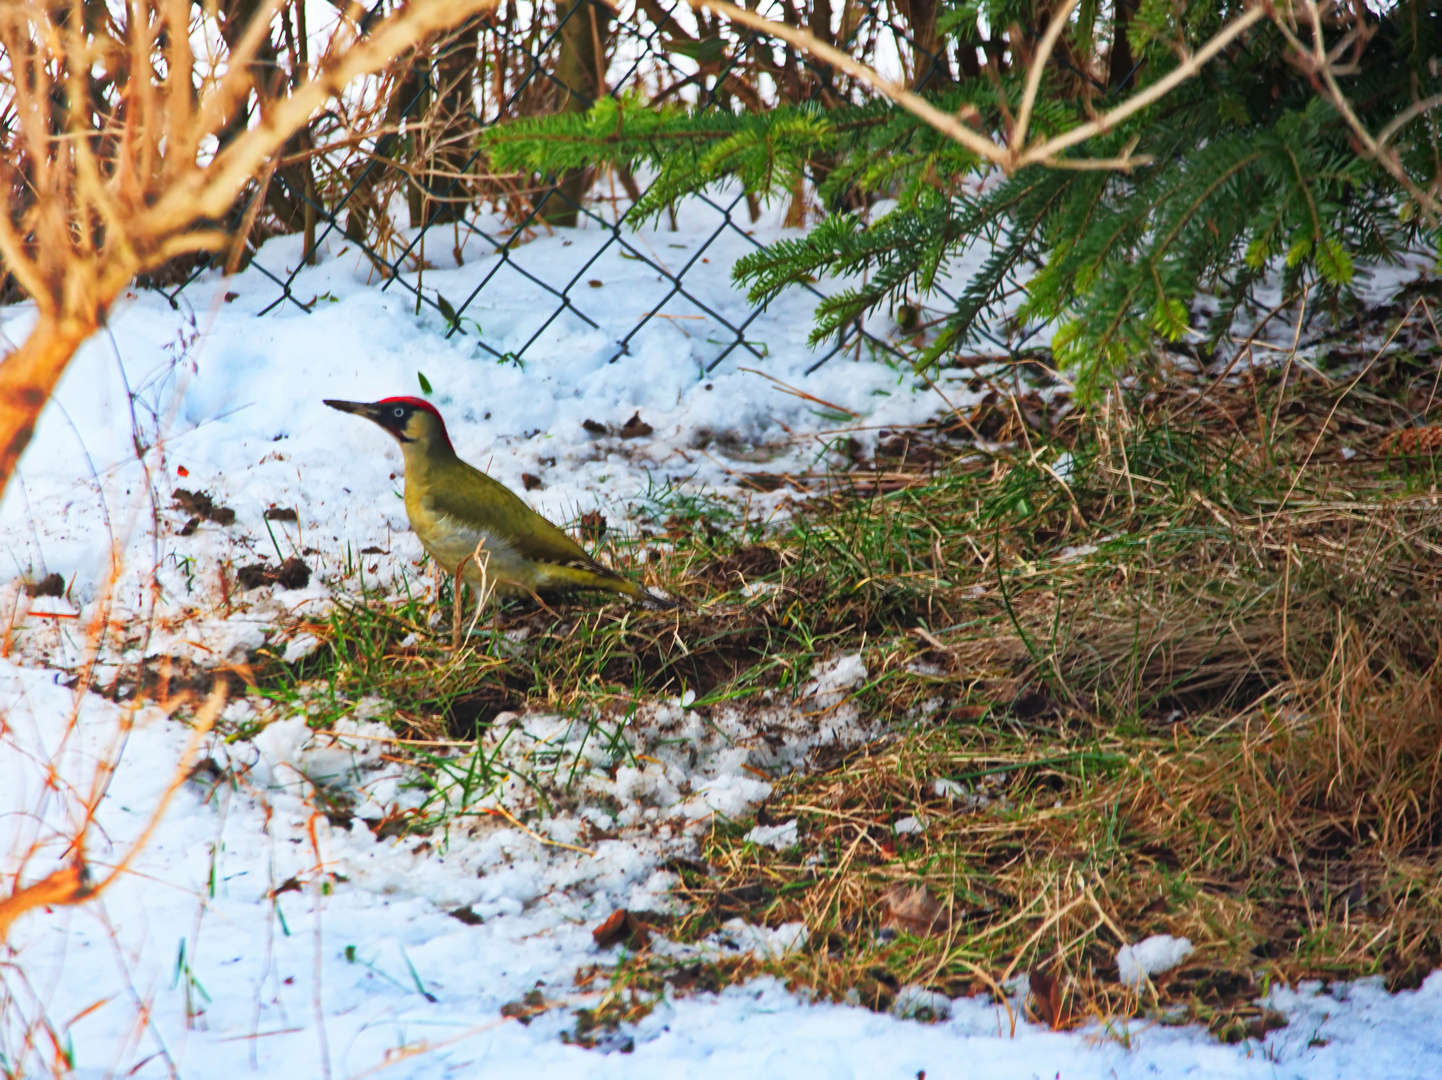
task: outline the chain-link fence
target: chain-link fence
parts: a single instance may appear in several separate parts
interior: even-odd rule
[[[714,228],[679,266],[666,266],[634,234],[631,208],[644,191],[644,177],[586,169],[564,176],[521,177],[492,173],[477,137],[484,128],[515,117],[585,111],[602,94],[650,103],[682,103],[700,110],[759,111],[782,103],[864,101],[868,90],[776,40],[694,11],[685,0],[633,0],[615,9],[598,0],[560,0],[536,5],[509,0],[496,14],[467,25],[364,88],[291,142],[271,174],[260,179],[230,225],[239,245],[231,254],[205,258],[151,283],[173,300],[229,263],[265,276],[276,288],[262,314],[285,304],[309,311],[316,300],[299,292],[298,278],[328,242],[340,238],[363,253],[381,290],[398,289],[441,315],[453,336],[503,271],[525,278],[533,319],[505,357],[521,360],[565,312],[597,328],[583,285],[592,266],[612,249],[649,267],[665,285],[665,295],[614,342],[612,361],[619,360],[650,321],[682,308],[711,320],[717,350],[704,360],[708,370],[738,350],[764,355],[746,333],[761,311],[747,304],[721,311],[689,284],[710,248],[727,233],[759,247],[749,228],[760,211],[755,199],[738,190],[699,197],[715,216]],[[913,0],[851,2],[835,11],[826,0],[813,0],[808,7],[775,2],[761,12],[778,21],[802,26],[913,87],[926,88],[954,78],[953,61],[964,75],[976,55],[950,57],[936,32],[936,5]],[[490,262],[468,296],[448,298],[425,286],[427,244],[433,252],[482,250]],[[558,276],[554,265],[522,259],[526,243],[541,233],[563,229],[587,256]],[[304,70],[304,23],[297,6],[294,26],[284,11],[272,52],[280,69]],[[896,347],[855,323],[818,351],[814,366],[863,343],[893,353]],[[281,258],[263,241],[283,233],[305,236],[299,258]],[[787,224],[804,225],[813,188],[802,186],[786,212]],[[503,354],[483,338],[478,346],[499,358]]]

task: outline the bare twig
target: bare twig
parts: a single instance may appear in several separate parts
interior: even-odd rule
[[[1080,0],[1065,0],[1062,6],[1058,8],[1038,46],[1037,52],[1028,70],[1023,100],[1018,112],[1014,129],[1011,136],[1011,142],[1014,147],[1025,146],[1031,117],[1046,65],[1072,12]]]
[[[1101,159],[1062,159],[1056,155],[1114,127],[1190,78],[1235,39],[1267,15],[1263,6],[1252,7],[1225,26],[1201,48],[1188,56],[1172,71],[1105,114],[1042,142],[1028,145],[1026,137],[1044,70],[1074,4],[1071,0],[1053,19],[1030,66],[1022,106],[1012,129],[1011,145],[1004,145],[968,127],[960,118],[941,111],[920,96],[804,30],[776,22],[722,0],[688,0],[694,8],[710,10],[734,22],[778,38],[822,60],[882,94],[960,144],[1009,173],[1036,163],[1058,168],[1128,170],[1150,162],[1149,158],[1131,156],[1131,145],[1120,157]]]
[[[1333,54],[1326,49],[1321,10],[1313,0],[1297,0],[1310,25],[1313,43],[1310,48],[1296,35],[1296,28],[1286,16],[1291,9],[1275,8],[1270,17],[1294,52],[1293,61],[1318,82],[1322,95],[1344,119],[1365,155],[1378,163],[1401,185],[1421,208],[1433,217],[1442,216],[1442,202],[1419,186],[1406,171],[1397,150],[1385,144],[1410,120],[1438,104],[1437,100],[1429,99],[1416,103],[1400,114],[1385,128],[1381,137],[1374,137],[1360,120],[1337,81],[1337,74],[1348,74],[1351,65],[1336,65]],[[1341,45],[1349,45],[1354,38],[1370,36],[1371,30],[1364,31],[1360,23],[1362,16],[1359,9],[1358,22]]]
[[[1264,17],[1264,9],[1255,6],[1225,26],[1214,37],[1165,76],[1098,118],[1061,134],[1030,150],[1022,157],[1021,164],[1040,162],[1050,164],[1057,153],[1113,128],[1123,120],[1163,97],[1182,82],[1198,73],[1205,64],[1245,31]]]
[[[1416,102],[1400,113],[1379,132],[1376,140],[1379,146],[1385,146],[1394,135],[1414,119],[1425,113],[1442,105],[1442,94],[1437,94]]]
[[[733,22],[771,35],[815,56],[891,99],[908,111],[985,159],[1004,165],[1008,158],[1008,152],[992,140],[968,127],[956,117],[943,112],[915,93],[804,30],[779,23],[721,0],[688,0],[694,8],[711,10]]]

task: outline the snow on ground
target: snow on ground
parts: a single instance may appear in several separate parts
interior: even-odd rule
[[[444,320],[427,305],[420,314],[399,288],[380,290],[367,260],[338,240],[319,266],[302,272],[294,291],[304,300],[319,297],[311,314],[288,302],[255,319],[279,295],[274,281],[254,269],[224,283],[204,278],[184,292],[179,312],[151,291],[134,293],[68,370],[0,513],[7,572],[76,574],[87,598],[105,563],[106,526],[119,531],[133,520],[144,479],[137,464],[127,388],[134,393],[141,438],[153,445],[165,431],[162,496],[173,487],[204,490],[238,514],[234,533],[205,524],[189,539],[166,535],[160,549],[168,590],[187,593],[176,562],[213,560],[231,539],[262,554],[274,550],[260,515],[271,505],[297,509],[301,520],[276,534],[281,548],[314,547],[332,561],[345,544],[379,546],[404,560],[418,555],[398,497],[400,456],[392,441],[370,423],[323,408],[321,398],[367,399],[420,392],[419,374],[425,375],[459,452],[517,490],[528,472],[546,485],[527,496],[542,513],[564,520],[596,507],[614,510],[672,479],[691,479],[694,489],[736,490],[735,472],[764,467],[776,471],[808,467],[819,452],[815,431],[842,426],[820,404],[786,393],[750,367],[864,417],[858,439],[873,442],[880,428],[922,421],[944,407],[906,367],[840,355],[807,377],[816,355],[805,346],[813,297],[785,296],[749,325],[746,337],[766,358],[738,348],[711,374],[704,370],[732,339],[680,296],[662,306],[670,286],[617,245],[588,265],[603,231],[563,232],[524,244],[505,265],[472,242],[463,267],[425,271],[424,288],[457,301],[491,278],[467,312],[465,336],[444,337]],[[751,308],[729,282],[729,266],[751,244],[732,232],[703,247],[715,221],[693,206],[677,232],[649,231],[631,242],[671,269],[699,254],[702,259],[686,278],[688,290],[734,323],[745,323]],[[513,266],[555,283],[583,273],[565,310],[516,366],[478,349],[476,322],[491,349],[519,350],[559,303]],[[592,435],[581,426],[587,419],[619,430],[636,412],[655,434],[635,439]],[[299,236],[269,242],[256,261],[280,268],[299,260]],[[23,338],[32,316],[18,307],[0,314],[0,329],[13,342]],[[619,342],[645,313],[661,311],[613,364]],[[102,515],[91,470],[105,481],[107,517]],[[161,499],[162,518],[182,525],[186,518]],[[146,460],[159,473],[159,453]]]
[[[631,1054],[584,1050],[561,1041],[575,1008],[596,1002],[571,986],[577,966],[616,958],[595,948],[589,930],[616,906],[663,908],[669,877],[640,845],[600,841],[591,855],[544,843],[523,828],[503,827],[433,845],[416,839],[376,841],[365,827],[333,828],[302,796],[293,767],[317,777],[385,777],[364,739],[351,752],[320,744],[307,754],[293,732],[277,731],[252,753],[266,762],[229,787],[204,768],[187,784],[129,874],[90,905],[29,913],[12,932],[0,1040],[9,1061],[21,1061],[15,1039],[22,1023],[44,1014],[74,1059],[76,1076],[322,1077],[360,1076],[389,1062],[385,1076],[651,1077],[1009,1077],[1416,1077],[1433,1073],[1442,1057],[1442,975],[1412,993],[1389,995],[1373,983],[1274,991],[1268,1000],[1292,1022],[1263,1041],[1223,1046],[1196,1030],[1135,1021],[1122,1030],[1058,1034],[1010,1017],[1007,1009],[976,998],[927,1003],[945,1018],[930,1025],[841,1006],[808,1004],[767,980],[712,996],[670,1000],[624,1035]],[[17,844],[43,843],[28,873],[41,875],[64,855],[45,827],[63,829],[67,800],[43,784],[74,696],[48,672],[0,664],[0,694],[9,734],[0,763],[0,814]],[[139,712],[91,834],[95,867],[110,865],[137,837],[184,747],[187,733],[151,708]],[[125,709],[87,694],[83,723],[60,758],[71,772],[113,751]],[[525,1025],[500,1019],[498,1010],[535,989],[556,1006]],[[135,1021],[142,1002],[151,1011],[148,1027]],[[470,923],[447,913],[466,905]],[[1019,1015],[1022,986],[1010,1006]]]
[[[844,697],[868,675],[859,656],[821,662],[797,702],[700,717],[680,701],[653,703],[601,740],[573,721],[547,716],[499,716],[479,749],[490,770],[480,791],[424,791],[384,752],[384,703],[364,702],[330,735],[311,733],[303,710],[276,716],[252,741],[211,740],[129,873],[88,905],[30,912],[14,927],[0,973],[0,1064],[42,1074],[68,1054],[78,1076],[396,1076],[1022,1076],[1419,1076],[1442,1067],[1442,977],[1394,998],[1372,984],[1273,991],[1268,1001],[1293,1021],[1264,1040],[1222,1047],[1200,1031],[1136,1021],[1123,1031],[1055,1034],[1019,1021],[1021,986],[1008,1007],[909,990],[897,999],[942,1018],[933,1024],[803,1001],[770,983],[666,1002],[603,1052],[567,1045],[559,1036],[594,999],[574,989],[577,969],[617,958],[596,948],[590,931],[616,909],[668,911],[668,859],[689,854],[716,814],[742,816],[769,792],[758,772],[875,734]],[[551,281],[582,275],[564,312],[517,366],[476,350],[477,333],[501,353],[519,349],[551,313],[555,298],[481,250],[463,252],[464,265],[426,269],[425,284],[455,303],[493,273],[463,337],[445,338],[440,318],[369,282],[365,261],[336,242],[295,286],[314,314],[287,303],[261,316],[276,287],[258,271],[192,286],[180,311],[152,292],[134,293],[68,371],[0,508],[5,660],[0,660],[0,874],[34,881],[64,862],[87,798],[99,799],[85,848],[98,875],[139,838],[184,753],[188,732],[155,709],[120,705],[71,685],[116,554],[115,622],[154,628],[102,650],[100,674],[153,654],[206,663],[241,658],[267,642],[300,657],[307,641],[282,637],[294,615],[320,613],[333,587],[412,576],[421,549],[406,529],[395,446],[370,424],[323,408],[319,400],[417,393],[424,373],[460,452],[518,490],[523,471],[543,479],[531,503],[558,520],[598,508],[623,529],[631,502],[662,489],[738,495],[737,473],[801,471],[816,464],[839,408],[854,414],[858,440],[929,418],[943,403],[904,367],[848,354],[807,376],[810,300],[786,295],[747,327],[765,359],[738,350],[708,373],[724,339],[690,304],[674,298],[614,364],[615,342],[666,298],[654,272],[614,247],[590,263],[599,231],[543,235],[517,251],[516,263]],[[631,241],[663,261],[697,260],[687,288],[737,324],[751,313],[729,282],[729,264],[750,245],[733,233],[706,246],[714,223],[693,203],[675,232],[647,231]],[[429,838],[377,836],[361,821],[463,798],[475,815]],[[297,553],[318,572],[307,587],[224,595],[238,566]],[[737,924],[692,951],[790,948],[804,927],[764,931]],[[205,492],[237,515],[228,526],[170,506],[174,488]],[[526,1024],[501,1018],[500,1007],[537,992],[551,1007]],[[632,440],[586,432],[586,419],[617,430],[636,412],[654,433]],[[564,776],[576,782],[550,815],[535,814],[537,793]],[[29,598],[20,586],[56,572],[67,582],[65,597]],[[259,260],[273,267],[300,256],[296,238],[272,241]],[[16,307],[0,312],[0,332],[21,340],[32,316]],[[975,398],[954,381],[942,389],[958,406]],[[236,702],[227,719],[259,719],[251,705]],[[264,520],[269,508],[295,509],[295,522]],[[785,845],[786,822],[754,839]],[[820,400],[790,395],[749,366]],[[317,813],[317,790],[345,813]],[[453,777],[475,760],[451,754]]]

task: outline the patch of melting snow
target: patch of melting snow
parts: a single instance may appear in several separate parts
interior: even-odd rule
[[[933,783],[933,791],[939,797],[943,797],[967,810],[983,810],[989,808],[994,802],[993,798],[984,793],[973,790],[967,786],[946,778],[938,778]]]
[[[1140,987],[1152,976],[1164,973],[1179,965],[1193,953],[1194,949],[1191,941],[1185,937],[1179,938],[1159,933],[1136,943],[1123,946],[1118,949],[1116,957],[1120,981],[1127,986]]]
[[[313,633],[304,632],[294,636],[287,641],[282,656],[283,662],[287,664],[296,664],[308,658],[315,653],[321,643]],[[412,645],[414,642],[414,635],[411,635]]]
[[[707,940],[722,949],[733,952],[752,953],[767,959],[779,959],[803,947],[809,938],[809,931],[804,922],[787,922],[775,928],[753,925],[738,917],[727,921]]]
[[[861,654],[849,654],[824,662],[818,662],[813,668],[811,680],[802,691],[803,696],[813,697],[818,709],[829,709],[839,704],[855,689],[865,683],[868,673]]]
[[[890,1011],[897,1017],[930,1021],[944,1021],[950,1018],[952,1011],[952,1001],[946,995],[916,983],[903,985],[898,991]]]
[[[745,841],[780,851],[795,847],[799,842],[798,820],[793,819],[784,823],[772,825],[757,825],[746,834]]]
[[[147,657],[171,656],[202,666],[212,666],[225,663],[238,664],[246,662],[251,655],[266,645],[278,618],[267,613],[251,611],[226,617],[199,618],[153,634],[145,653]],[[138,662],[142,657],[135,655],[125,657],[127,662]]]
[[[80,609],[74,604],[62,597],[38,596],[29,599],[25,610],[25,614],[37,616],[55,616],[71,619],[80,617]]]

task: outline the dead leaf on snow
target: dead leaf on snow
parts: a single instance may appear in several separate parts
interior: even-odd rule
[[[593,543],[598,542],[607,530],[608,524],[604,515],[599,511],[592,511],[581,513],[579,520],[579,530],[583,540]]]
[[[235,512],[229,508],[215,504],[211,496],[203,491],[193,491],[177,488],[172,492],[175,507],[197,517],[208,519],[222,526],[229,526],[235,523]]]
[[[286,589],[296,589],[305,588],[309,583],[311,571],[307,564],[297,557],[291,557],[283,562],[279,568],[273,569],[262,563],[241,567],[237,573],[237,582],[243,590],[249,590],[270,584],[277,584]]]
[[[57,598],[63,596],[66,586],[64,578],[58,573],[52,572],[37,582],[26,582],[23,586],[24,592],[32,598],[51,597]]]
[[[641,420],[638,411],[619,430],[620,438],[629,439],[648,436],[654,433],[653,427]]]
[[[516,1019],[523,1025],[528,1025],[534,1017],[546,1011],[550,1006],[539,986],[517,1001],[508,1002],[500,1008],[500,1014],[509,1019]]]
[[[618,909],[601,924],[593,930],[593,938],[598,948],[607,949],[624,941],[633,949],[643,949],[650,944],[650,932],[646,925],[633,913],[625,909]]]

